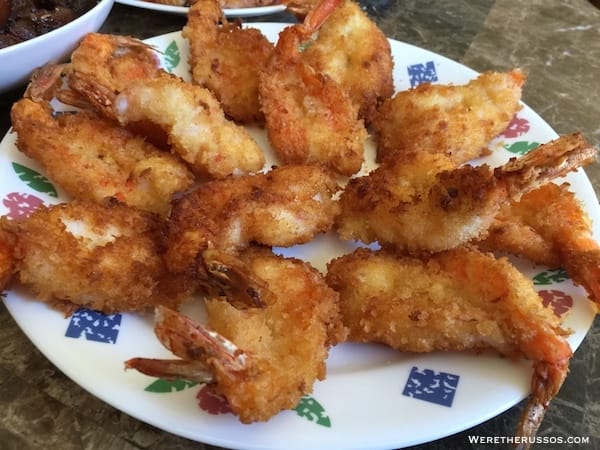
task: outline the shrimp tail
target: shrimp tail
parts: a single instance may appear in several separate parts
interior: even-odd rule
[[[216,294],[215,296],[225,295],[229,303],[238,309],[255,308],[263,308],[267,306],[267,300],[271,295],[266,282],[252,272],[241,260],[234,256],[222,251],[210,249],[203,252],[202,257],[205,269],[208,275],[205,284],[208,292]]]
[[[302,23],[286,27],[280,34],[276,49],[282,54],[293,60],[297,58],[300,52],[301,43],[307,40],[312,34],[316,32],[327,19],[336,7],[342,0],[321,0],[317,5],[306,14]]]
[[[312,33],[319,29],[335,9],[341,2],[343,0],[321,0],[306,16],[302,24],[302,28],[307,34],[307,35]]]
[[[213,381],[213,375],[209,368],[202,361],[194,361],[170,359],[162,359],[140,358],[138,357],[127,360],[125,363],[125,369],[134,369],[146,375],[163,378],[169,380],[185,380],[194,381],[200,383],[209,383]]]
[[[565,269],[575,284],[580,285],[585,289],[590,299],[596,305],[596,309],[600,307],[600,249],[595,249],[584,251],[571,251],[565,250],[562,255],[563,263]]]
[[[544,361],[536,362],[533,368],[534,372],[531,387],[532,392],[531,397],[524,410],[517,428],[517,435],[520,439],[516,448],[519,450],[527,450],[535,439],[536,434],[543,419],[546,411],[551,401],[559,391],[568,373],[568,359],[555,363],[551,363]]]
[[[217,362],[229,371],[243,371],[246,367],[246,355],[235,344],[216,332],[195,322],[191,319],[173,310],[163,306],[157,306],[155,313],[155,333],[161,343],[175,355],[187,361]]]
[[[518,198],[522,194],[552,179],[563,176],[570,172],[595,161],[598,150],[588,143],[580,132],[562,136],[541,146],[520,158],[511,158],[508,163],[494,170],[495,179],[505,183],[510,197]]]
[[[47,64],[36,69],[31,76],[30,80],[23,97],[31,99],[36,102],[41,103],[45,101],[50,101],[55,95],[62,83],[62,77],[66,68],[66,64]]]

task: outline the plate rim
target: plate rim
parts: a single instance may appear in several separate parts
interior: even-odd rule
[[[239,8],[226,8],[222,10],[226,17],[254,17],[264,15],[274,14],[282,12],[286,10],[286,6],[283,4],[276,4],[257,7]],[[142,0],[113,0],[117,3],[125,5],[154,11],[163,12],[179,15],[187,15],[190,7],[168,5]]]
[[[125,408],[121,405],[117,406],[113,401],[107,399],[96,389],[92,389],[88,386],[76,381],[77,375],[71,376],[72,370],[68,369],[65,370],[64,364],[57,364],[51,355],[40,349],[47,359],[57,366],[75,382],[89,392],[117,409],[122,411],[140,420],[162,429],[167,432],[175,434],[200,442],[208,443],[213,445],[230,446],[235,442],[237,444],[235,448],[243,448],[252,450],[260,448],[264,448],[260,444],[256,444],[239,447],[239,442],[230,440],[230,438],[220,440],[216,439],[208,440],[210,439],[199,440],[195,437],[180,431],[178,432],[161,427],[160,423],[150,418],[142,417],[139,412],[134,411],[129,408]],[[391,445],[398,448],[398,445],[405,446],[414,445],[420,443],[430,442],[434,440],[446,437],[459,432],[464,431],[471,427],[479,424],[513,407],[528,394],[526,394],[515,401],[498,408],[486,417],[475,419],[460,428],[447,431],[438,431],[433,434],[431,438],[425,441],[421,440],[415,441],[405,441],[401,444],[389,442],[385,443],[379,442],[377,446],[369,447],[373,449],[380,448],[385,448]],[[389,40],[405,46],[411,47],[420,52],[424,52],[447,61],[471,72],[478,73],[461,63],[448,58],[444,56],[423,48],[396,40],[391,39]],[[261,28],[265,27],[280,28],[290,25],[289,23],[267,22],[259,22],[246,25]],[[23,327],[14,315],[9,302],[5,301],[5,305],[19,326],[27,336],[36,348],[40,348]],[[147,41],[166,39],[181,34],[181,30],[144,39]],[[526,105],[524,105],[530,112],[540,119],[549,129],[543,132],[545,133],[549,130],[555,135],[557,135],[550,125],[545,122],[541,116]],[[578,175],[582,183],[585,179],[593,193],[593,187],[589,178],[585,172],[581,171]],[[345,446],[344,448],[364,448],[363,444],[359,447]],[[2,143],[11,132],[9,131],[2,140]],[[590,328],[589,326],[584,334],[584,338]],[[594,212],[599,215],[600,209]],[[0,151],[3,147],[0,143]]]

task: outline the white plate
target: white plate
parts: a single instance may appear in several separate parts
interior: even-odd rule
[[[285,5],[267,5],[269,6],[242,8],[234,8],[224,9],[224,14],[228,17],[252,17],[273,14],[281,12],[286,9]],[[189,9],[188,7],[167,5],[141,0],[115,0],[115,2],[130,6],[157,11],[183,15],[187,15]]]
[[[133,314],[94,317],[82,312],[68,320],[22,291],[6,293],[5,303],[15,320],[30,339],[56,366],[77,383],[101,399],[132,416],[172,433],[209,444],[240,449],[375,449],[396,448],[431,441],[469,428],[501,413],[528,395],[531,369],[528,363],[514,363],[496,356],[447,353],[420,355],[405,354],[375,345],[343,344],[333,349],[328,360],[328,379],[315,384],[313,393],[301,402],[305,409],[284,411],[266,423],[243,425],[230,413],[218,413],[218,403],[210,405],[210,393],[184,383],[167,386],[137,372],[123,370],[123,362],[132,357],[169,357],[170,353],[158,343],[152,332],[152,318]],[[8,134],[0,144],[0,170],[2,174],[0,214],[17,214],[39,201],[53,203],[66,198],[58,187],[55,198],[51,187],[34,176],[40,167],[15,149],[13,134]],[[440,82],[463,83],[476,76],[475,72],[457,63],[428,51],[396,41],[391,41],[395,64],[394,76],[397,89],[407,89],[411,83],[435,78]],[[573,302],[564,324],[575,332],[568,339],[574,350],[581,343],[594,318],[594,310],[582,289],[575,287],[559,273],[522,262],[520,268],[527,274],[547,283],[536,286],[542,296],[563,305]],[[521,123],[511,135],[497,138],[492,145],[496,149],[490,163],[496,165],[515,155],[505,148],[522,148],[553,139],[557,134],[537,115],[526,106],[518,114]],[[147,40],[163,51],[163,62],[169,70],[188,78],[186,43],[177,32]],[[332,256],[349,249],[328,234],[310,244],[284,251],[312,261],[321,271]],[[567,177],[596,225],[600,223],[600,213],[593,189],[583,172],[579,171]],[[253,24],[274,41],[284,24]],[[267,145],[264,130],[251,129],[262,145]],[[430,390],[417,388],[418,383],[424,383]],[[203,410],[199,405],[197,394],[202,400]],[[186,308],[185,313],[199,316]]]

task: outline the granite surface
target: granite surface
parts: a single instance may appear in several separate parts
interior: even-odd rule
[[[560,134],[581,130],[592,144],[600,145],[600,11],[591,2],[580,0],[528,0],[434,1],[374,0],[360,2],[389,37],[417,45],[461,62],[479,71],[520,67],[529,75],[522,98]],[[217,449],[212,446],[188,441],[141,422],[95,398],[69,379],[39,352],[17,326],[2,303],[0,310],[0,449],[105,449],[109,450],[144,449]],[[600,448],[600,334],[600,320],[596,319],[594,325],[573,358],[569,375],[559,394],[553,401],[539,432],[541,436],[583,436],[589,438],[589,444],[570,448]],[[186,18],[116,4],[101,31],[131,35],[143,38],[181,29]],[[514,431],[523,403],[463,433],[416,447],[420,449],[484,449],[490,445],[470,445],[466,435],[510,436]],[[22,88],[0,95],[0,132],[5,133],[9,127],[8,107],[22,94]],[[600,194],[600,167],[596,164],[585,169],[596,190]],[[291,15],[284,13],[249,20],[255,21],[294,21]],[[538,445],[538,449],[562,447]],[[509,447],[494,444],[493,448]]]

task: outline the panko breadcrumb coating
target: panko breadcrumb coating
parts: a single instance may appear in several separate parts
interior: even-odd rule
[[[518,198],[526,192],[595,160],[598,150],[593,147],[577,132],[544,144],[522,157],[512,159],[502,166],[493,168],[485,164],[478,166],[464,165],[457,168],[447,155],[426,152],[412,153],[401,159],[390,158],[368,175],[351,179],[340,197],[341,212],[336,221],[336,229],[343,239],[358,239],[365,243],[377,242],[411,252],[448,250],[485,236],[502,206],[512,198]]]
[[[391,97],[394,92],[393,73],[393,62],[390,44],[385,35],[361,8],[359,4],[351,0],[343,0],[333,11],[320,28],[314,40],[309,42],[302,54],[304,60],[318,71],[331,77],[346,91],[354,104],[359,108],[358,117],[364,120],[366,124],[370,124],[382,102]]]
[[[310,241],[315,235],[329,230],[339,209],[332,197],[339,187],[334,174],[318,166],[282,166],[265,173],[235,177],[203,183],[196,189],[174,202],[169,222],[167,261],[171,270],[181,272],[197,266],[200,262],[198,258],[206,249],[215,248],[232,254],[254,242],[272,246],[289,246]]]
[[[137,358],[126,362],[126,366],[153,376],[192,379],[196,375],[198,381],[205,382],[208,375],[218,391],[226,398],[232,410],[243,423],[266,421],[282,410],[295,408],[302,396],[311,392],[315,381],[324,379],[326,374],[325,362],[330,347],[345,339],[346,331],[340,322],[338,294],[327,286],[321,273],[305,262],[292,258],[287,259],[273,254],[269,248],[250,247],[239,255],[253,275],[264,280],[272,297],[265,308],[237,309],[222,299],[212,298],[206,302],[208,321],[204,327],[174,312],[161,308],[155,330],[161,342],[182,360],[157,360]]]
[[[548,183],[523,195],[520,199],[507,202],[503,205],[490,227],[486,238],[476,243],[479,247],[489,251],[507,252],[527,258],[537,264],[549,267],[563,267],[575,283],[584,286],[591,300],[600,306],[600,247],[594,238],[591,221],[582,204],[570,190],[568,183],[560,184]]]
[[[105,118],[87,112],[67,113],[54,116],[49,106],[26,99],[21,99],[13,105],[11,112],[12,126],[17,135],[16,147],[21,151],[41,164],[49,178],[56,183],[72,197],[100,202],[107,197],[115,197],[126,204],[166,216],[173,195],[190,187],[194,181],[194,175],[179,158],[156,148],[142,137],[132,133]]]
[[[109,117],[114,119],[113,103],[116,95],[132,82],[136,80],[152,78],[162,72],[159,59],[155,49],[140,40],[131,37],[99,33],[88,33],[80,42],[76,49],[72,52],[70,63],[66,66],[67,80],[69,87],[92,105],[96,110]]]
[[[16,237],[14,250],[15,264],[18,280],[32,291],[37,299],[48,302],[54,307],[68,313],[81,306],[109,313],[132,311],[147,311],[160,304],[176,307],[188,296],[187,287],[168,273],[162,255],[164,248],[163,236],[165,224],[159,216],[129,207],[113,200],[101,204],[85,201],[74,200],[70,202],[47,207],[43,206],[25,219],[5,222]]]
[[[489,153],[487,146],[491,140],[505,129],[520,108],[521,91],[526,77],[518,68],[506,73],[490,72],[483,73],[466,85],[441,85],[426,83],[421,84],[415,88],[396,93],[394,97],[384,102],[373,122],[373,126],[377,144],[377,157],[380,162],[388,157],[401,159],[406,152],[417,151],[446,154],[458,165]]]
[[[156,77],[133,82],[118,95],[115,101],[115,114],[122,125],[140,122],[150,122],[165,132],[172,151],[186,161],[197,175],[212,178],[222,178],[232,174],[242,174],[255,172],[262,169],[265,163],[265,157],[262,150],[246,129],[227,119],[218,101],[210,91],[200,86],[190,84],[173,75],[165,72]]]
[[[14,252],[15,239],[14,235],[5,229],[6,225],[4,225],[5,219],[0,216],[0,292],[5,289],[14,274],[15,268],[15,259],[13,254]]]
[[[219,101],[225,113],[238,123],[261,123],[265,121],[258,100],[259,73],[264,66],[273,49],[273,44],[256,28],[242,27],[239,21],[228,22],[217,0],[198,0],[190,7],[187,18],[187,23],[182,30],[182,36],[188,40],[190,51],[189,61],[193,82],[210,89]]]
[[[533,362],[532,395],[524,411],[516,435],[530,437],[535,436],[549,402],[558,392],[567,374],[572,351],[557,318],[550,308],[544,307],[531,281],[505,259],[466,248],[459,248],[418,258],[400,256],[388,251],[375,252],[363,248],[334,260],[328,266],[327,283],[339,293],[343,324],[350,329],[349,340],[360,342],[379,342],[401,351],[415,352],[450,351],[477,351],[492,349],[513,359],[526,358]]]
[[[359,171],[364,160],[364,146],[367,134],[363,121],[358,118],[358,106],[353,103],[348,93],[334,79],[312,67],[303,55],[302,47],[318,29],[339,1],[319,3],[319,7],[312,10],[303,23],[288,26],[280,33],[278,41],[266,67],[260,76],[259,98],[265,118],[269,141],[282,164],[322,164],[342,175],[350,176]]]

